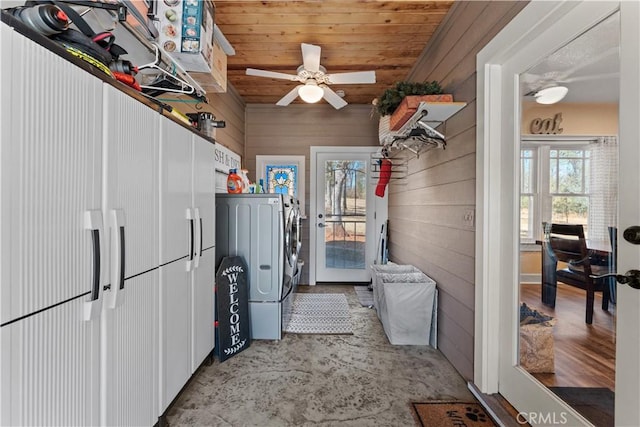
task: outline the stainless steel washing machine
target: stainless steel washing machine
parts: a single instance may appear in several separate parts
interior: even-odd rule
[[[242,256],[248,268],[249,286],[249,309],[251,329],[251,338],[256,339],[281,339],[283,330],[289,319],[283,319],[284,307],[290,307],[292,301],[293,273],[286,249],[292,240],[286,231],[285,222],[286,203],[282,195],[276,194],[216,194],[216,267],[224,256]]]

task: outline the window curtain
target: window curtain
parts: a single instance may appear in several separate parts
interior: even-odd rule
[[[617,227],[618,192],[618,147],[617,136],[600,137],[591,147],[590,199],[589,214],[589,240],[609,241],[608,226]]]

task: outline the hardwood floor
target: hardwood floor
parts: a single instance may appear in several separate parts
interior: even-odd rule
[[[542,305],[539,284],[521,284],[521,301],[542,313],[553,316],[556,320],[554,328],[555,374],[532,374],[540,381],[547,386],[598,387],[606,387],[614,391],[615,369],[615,350],[616,340],[615,336],[616,306],[611,304],[608,311],[601,310],[601,294],[596,294],[593,323],[589,325],[585,323],[585,295],[584,291],[558,282],[558,288],[555,309]]]

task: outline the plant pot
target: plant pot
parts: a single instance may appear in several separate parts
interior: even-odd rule
[[[453,96],[450,94],[441,94],[439,95],[414,95],[406,96],[391,116],[389,122],[390,130],[395,131],[401,128],[416,112],[421,102],[453,102]]]

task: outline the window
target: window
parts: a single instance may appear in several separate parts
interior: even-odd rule
[[[256,180],[263,179],[265,192],[272,193],[287,194],[299,200],[302,217],[305,215],[305,156],[285,156],[263,155],[256,155]]]
[[[298,198],[297,197],[298,165],[278,165],[266,164],[265,171],[266,180],[264,181],[265,187],[265,192],[271,193],[283,194]]]
[[[535,225],[534,221],[536,218],[535,212],[537,187],[536,176],[536,163],[537,151],[533,149],[521,149],[520,174],[521,178],[520,187],[520,210],[521,214],[520,231],[521,240],[535,241]]]
[[[549,191],[551,198],[551,221],[555,223],[580,224],[584,225],[585,235],[588,235],[589,180],[590,162],[590,151],[586,149],[551,149],[549,155],[550,177],[550,186]]]
[[[583,224],[587,237],[589,228],[589,215],[590,195],[589,188],[591,164],[591,152],[587,142],[580,145],[561,146],[557,145],[523,145],[520,158],[520,235],[522,243],[532,243],[540,237],[542,222]]]

